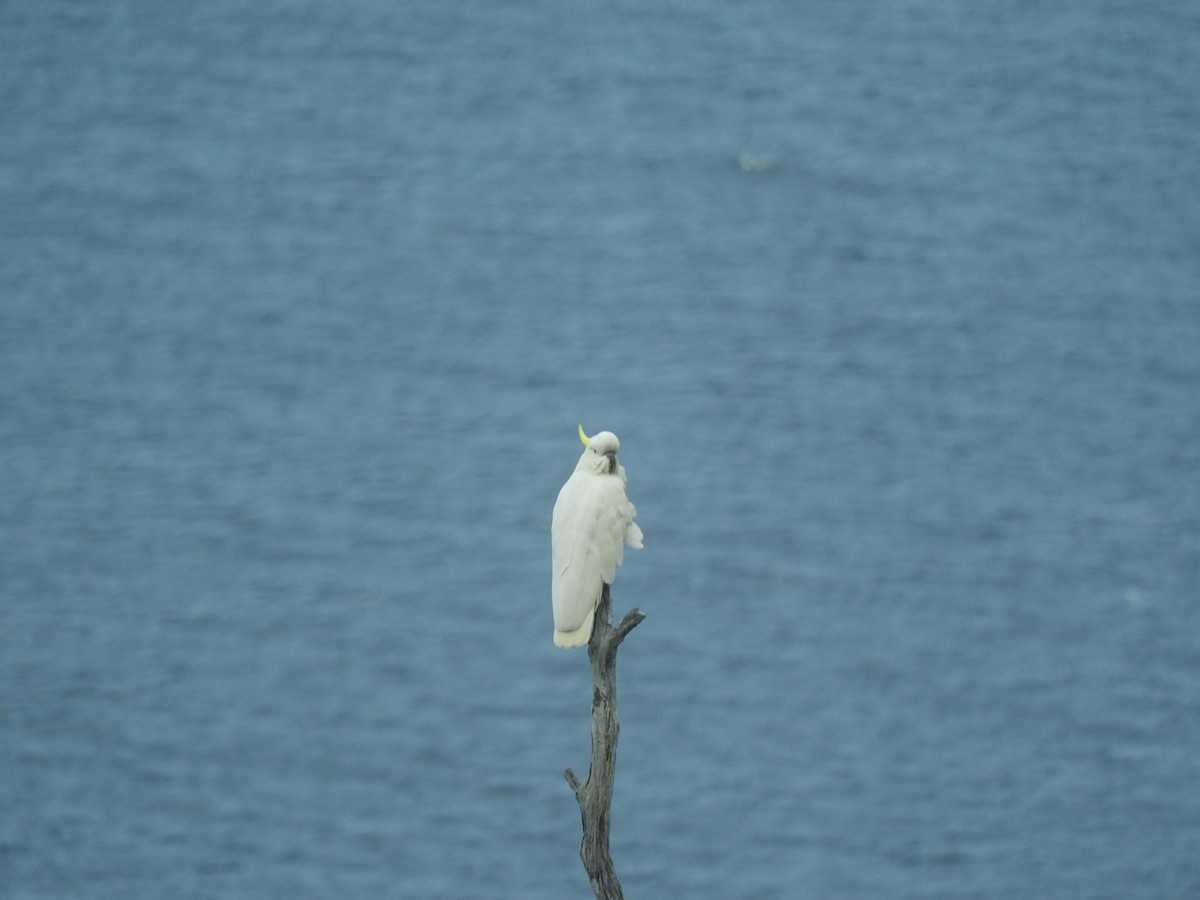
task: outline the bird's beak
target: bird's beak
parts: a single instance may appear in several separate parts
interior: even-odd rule
[[[581,424],[579,424],[578,431],[579,437],[582,443],[585,447],[588,446],[590,439],[586,434],[583,429]]]
[[[611,451],[605,454],[609,462],[609,472],[612,473],[617,471],[617,455],[615,451]]]

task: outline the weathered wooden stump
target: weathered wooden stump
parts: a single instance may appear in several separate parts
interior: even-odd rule
[[[616,751],[619,730],[616,701],[616,653],[621,642],[646,616],[639,608],[629,611],[616,627],[612,626],[610,587],[605,584],[596,610],[594,627],[588,646],[588,654],[593,673],[592,728],[591,759],[587,780],[583,784],[569,767],[564,774],[573,791],[581,811],[582,829],[580,856],[596,897],[600,900],[624,900],[609,852],[609,837],[612,793],[615,775]]]

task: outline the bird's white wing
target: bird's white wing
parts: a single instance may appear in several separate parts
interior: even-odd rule
[[[581,627],[596,608],[603,583],[611,583],[622,560],[626,540],[633,546],[640,546],[641,532],[632,522],[633,508],[628,500],[622,479],[577,472],[568,479],[555,504],[552,527],[552,596],[555,627],[557,631],[572,631]]]
[[[628,523],[624,533],[624,543],[635,549],[642,549],[644,536],[640,528],[633,520],[637,514],[636,508],[632,502],[628,500],[627,489],[627,476],[624,467],[618,463],[618,474],[625,489],[625,501],[628,507]]]
[[[628,504],[629,516],[628,522],[624,531],[624,543],[629,546],[635,549],[642,549],[643,545],[644,535],[640,528],[633,520],[636,515],[636,508],[632,503],[627,501]]]

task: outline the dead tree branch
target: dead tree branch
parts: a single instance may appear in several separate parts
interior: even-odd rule
[[[588,646],[588,654],[593,673],[592,730],[591,761],[587,779],[583,784],[569,767],[564,774],[580,807],[583,833],[580,849],[580,856],[597,900],[622,900],[623,896],[609,852],[609,830],[619,728],[616,704],[616,653],[621,642],[646,616],[639,608],[629,611],[616,627],[612,626],[610,588],[605,583],[596,612],[593,630]]]

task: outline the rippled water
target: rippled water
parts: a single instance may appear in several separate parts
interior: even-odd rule
[[[575,806],[561,770],[587,767],[587,660],[550,646],[549,510],[576,457],[575,425],[617,431],[647,543],[620,571],[614,605],[649,613],[621,650],[620,749],[612,851],[629,897],[1188,897],[1200,887],[1200,218],[1200,119],[1193,92],[1200,14],[1193,4],[689,3],[171,4],[7,0],[0,8],[0,897],[586,897]]]

